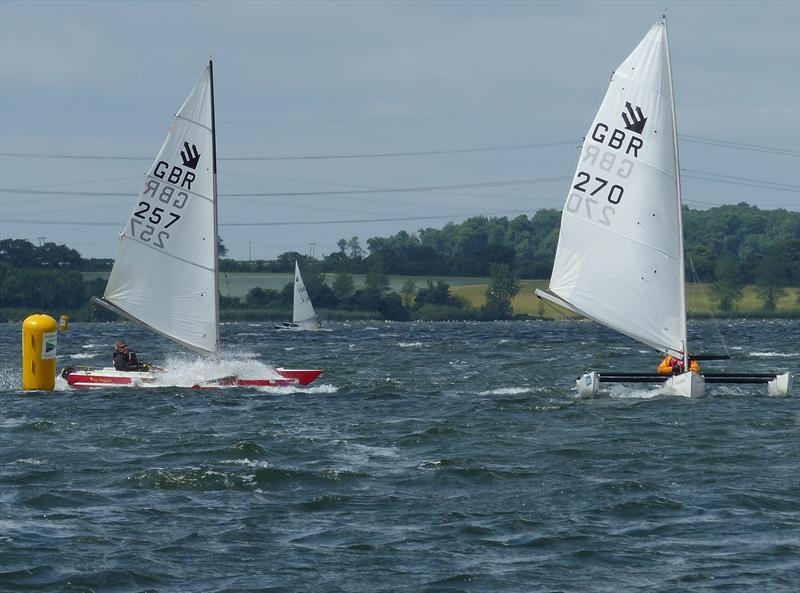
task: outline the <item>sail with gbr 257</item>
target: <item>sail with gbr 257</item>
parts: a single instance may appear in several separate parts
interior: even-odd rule
[[[213,66],[210,61],[177,114],[166,139],[146,175],[143,189],[137,198],[132,212],[119,237],[119,248],[103,297],[96,302],[193,351],[203,354],[218,354],[220,347],[219,320],[217,182]],[[163,370],[131,371],[109,368],[76,370],[68,367],[61,373],[70,386],[110,386],[163,385]],[[244,378],[227,376],[211,380],[199,380],[193,387],[278,386],[310,383],[322,373],[317,369],[278,369],[275,377]]]

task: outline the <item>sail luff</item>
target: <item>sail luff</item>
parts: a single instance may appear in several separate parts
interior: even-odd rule
[[[684,368],[689,368],[689,352],[687,338],[685,279],[685,263],[684,238],[682,220],[682,200],[679,149],[677,137],[677,124],[671,61],[671,57],[666,16],[662,18],[664,29],[670,96],[671,111],[673,123],[672,130],[673,134],[674,154],[676,177],[677,211],[679,235],[680,277],[679,289],[681,314],[681,331],[683,347]]]
[[[210,59],[208,64],[210,84],[211,122],[212,173],[213,179],[212,185],[213,199],[214,256],[214,302],[215,352],[219,350],[220,343],[219,326],[219,255],[218,210],[217,169],[216,140],[215,105],[214,89],[213,66],[213,61]]]

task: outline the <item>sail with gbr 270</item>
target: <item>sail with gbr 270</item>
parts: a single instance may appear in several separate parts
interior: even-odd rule
[[[684,258],[680,172],[670,57],[666,21],[657,22],[613,74],[606,95],[586,137],[562,214],[559,239],[550,284],[546,291],[536,290],[538,296],[682,360],[684,369],[690,369],[687,336]],[[706,381],[721,383],[766,383],[770,394],[787,395],[793,379],[789,373],[701,373],[690,370],[670,377],[650,373],[584,373],[576,382],[580,396],[588,397],[596,394],[601,380],[617,382],[664,382],[668,392],[686,396],[702,396]]]

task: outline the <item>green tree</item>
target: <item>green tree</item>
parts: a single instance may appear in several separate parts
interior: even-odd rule
[[[401,287],[400,292],[401,300],[404,307],[409,310],[413,307],[415,298],[417,292],[415,280],[406,279]]]
[[[755,276],[758,294],[762,301],[764,310],[770,312],[776,309],[778,299],[785,295],[786,291],[783,282],[785,277],[786,251],[783,244],[774,244],[767,249],[756,270]]]
[[[440,279],[435,282],[431,280],[427,280],[427,286],[420,289],[417,293],[414,306],[416,310],[426,305],[449,306],[453,306],[457,307],[461,306],[461,302],[450,293],[450,285]]]
[[[0,262],[7,263],[16,268],[36,267],[39,263],[36,254],[36,247],[28,241],[23,239],[4,239],[0,241]]]
[[[228,248],[224,245],[223,240],[222,238],[218,236],[218,256],[220,259],[225,258],[228,254]]]
[[[246,294],[245,303],[248,307],[257,308],[264,308],[272,306],[279,305],[281,296],[279,292],[273,289],[266,289],[259,287],[255,287]]]
[[[332,289],[335,296],[340,302],[344,302],[348,300],[353,296],[355,289],[355,283],[352,275],[346,272],[340,272],[334,277]]]
[[[357,236],[353,236],[347,243],[347,246],[349,250],[349,257],[354,260],[358,260],[363,259],[364,253]]]
[[[491,268],[491,280],[486,292],[486,302],[481,311],[484,317],[490,319],[509,319],[513,316],[512,300],[518,294],[520,287],[517,277],[507,264],[494,264]]]
[[[735,303],[742,297],[743,284],[741,278],[740,264],[737,258],[731,253],[727,253],[720,257],[715,266],[715,279],[710,288],[712,299],[717,305],[718,309],[723,312],[731,312],[735,307]]]
[[[365,281],[367,286],[367,290],[377,295],[381,295],[388,290],[389,284],[389,279],[384,270],[384,261],[382,255],[378,254],[369,257],[369,266],[367,270]]]

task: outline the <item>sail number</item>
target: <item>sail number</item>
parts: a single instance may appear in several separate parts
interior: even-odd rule
[[[161,187],[161,191],[156,195],[161,183],[152,179],[147,181],[142,197],[150,195],[163,205],[153,206],[150,202],[143,200],[139,202],[130,220],[131,224],[131,235],[143,242],[150,243],[156,247],[163,249],[170,235],[167,229],[181,219],[181,215],[171,209],[182,210],[188,201],[188,193],[181,191],[175,192],[175,188],[168,185]]]
[[[608,184],[608,180],[595,176],[594,179],[595,184],[587,189],[586,185],[593,179],[587,172],[579,171],[576,176],[579,180],[572,188],[584,193],[589,192],[589,195],[594,196],[604,190]],[[614,184],[608,190],[606,197],[608,202],[615,205],[620,203],[625,190],[619,185]]]
[[[576,174],[577,181],[573,186],[574,191],[570,193],[565,207],[568,211],[574,213],[585,212],[586,219],[593,220],[605,226],[611,226],[611,217],[615,212],[614,206],[602,204],[602,201],[592,196],[598,196],[605,197],[608,203],[615,205],[620,204],[624,191],[622,187],[616,184],[609,186],[608,180],[595,176],[594,178],[586,172],[580,171]]]

